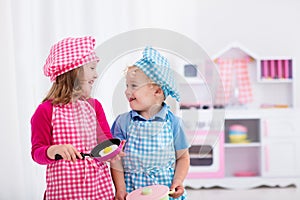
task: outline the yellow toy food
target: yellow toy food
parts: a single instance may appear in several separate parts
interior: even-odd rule
[[[112,147],[110,146],[106,147],[104,150],[105,155],[106,154],[112,151]]]
[[[116,145],[113,145],[109,146],[100,151],[99,154],[101,156],[105,156],[111,153],[117,149],[119,147]]]

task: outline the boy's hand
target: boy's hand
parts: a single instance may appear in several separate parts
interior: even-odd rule
[[[108,160],[107,161],[112,163],[118,160],[121,160],[121,157],[127,156],[126,155],[123,150],[126,140],[122,140],[121,143],[122,148],[120,149],[122,149],[119,154],[112,158]]]
[[[184,188],[183,185],[175,182],[175,183],[172,184],[170,188],[171,189],[169,190],[173,192],[170,192],[169,196],[171,196],[173,198],[177,198],[181,196],[184,192]]]
[[[115,200],[125,200],[127,195],[127,192],[125,191],[118,191],[117,193],[116,191],[116,195],[114,199]]]

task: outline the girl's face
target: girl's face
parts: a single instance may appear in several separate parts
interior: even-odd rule
[[[142,71],[135,67],[130,67],[127,72],[126,77],[126,87],[125,94],[129,102],[131,109],[132,109],[138,112],[143,116],[152,116],[153,112],[157,112],[154,109],[161,105],[162,101],[163,101],[163,97],[161,98],[163,94],[162,90],[149,79]]]
[[[83,66],[83,72],[79,79],[80,79],[80,82],[83,94],[83,97],[88,98],[90,97],[93,85],[95,81],[98,77],[98,72],[97,74],[96,67],[97,63],[96,61],[87,64]]]

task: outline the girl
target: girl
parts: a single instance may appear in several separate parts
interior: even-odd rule
[[[171,190],[176,191],[170,196],[178,200],[186,199],[183,183],[188,171],[189,165],[189,160],[188,145],[181,122],[170,110],[164,101],[169,94],[179,102],[179,97],[168,61],[153,48],[147,47],[143,53],[143,58],[127,69],[126,77],[126,84],[127,88],[125,94],[132,110],[117,117],[111,129],[114,136],[126,141],[124,151],[126,155],[123,159],[123,163],[118,162],[111,165],[112,176],[115,184],[117,200],[125,200],[127,193],[139,188],[155,184],[160,184],[168,186]]]
[[[32,135],[32,157],[35,162],[43,165],[47,165],[46,176],[47,187],[45,192],[44,199],[50,200],[65,199],[113,200],[114,196],[112,187],[112,183],[108,167],[106,163],[101,163],[87,156],[84,160],[79,152],[88,153],[101,141],[112,137],[106,117],[102,107],[99,101],[90,97],[91,91],[94,83],[98,75],[96,71],[96,66],[99,59],[94,52],[95,40],[91,37],[82,37],[80,38],[66,38],[52,46],[44,68],[45,75],[50,77],[53,84],[46,97],[36,110],[31,119]],[[61,155],[62,160],[55,160],[55,155]],[[119,159],[118,155],[115,159]]]

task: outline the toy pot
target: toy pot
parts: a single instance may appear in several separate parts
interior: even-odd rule
[[[133,191],[127,195],[126,200],[169,200],[169,194],[170,194],[174,191],[170,191],[168,187],[164,185],[153,185],[149,186],[143,187]]]

